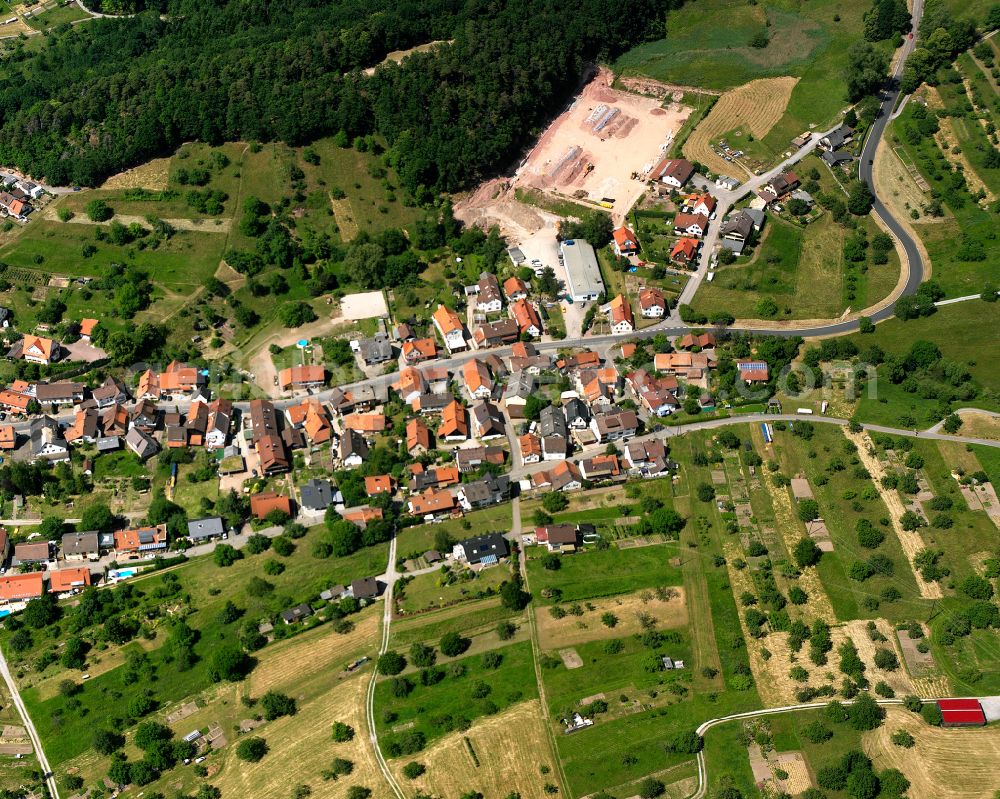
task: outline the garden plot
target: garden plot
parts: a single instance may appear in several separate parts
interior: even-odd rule
[[[915,678],[927,676],[937,671],[936,665],[932,651],[920,652],[917,647],[922,639],[912,639],[906,630],[898,629],[895,634],[908,671]],[[925,637],[929,633],[925,626],[921,625],[924,629]]]
[[[674,103],[663,109],[659,100],[609,88],[614,76],[602,69],[576,99],[545,131],[518,171],[514,183],[524,188],[535,188],[556,197],[586,199],[596,204],[609,199],[615,218],[621,219],[645,190],[643,177],[658,161],[693,109]]]
[[[558,653],[566,668],[571,670],[574,669],[581,668],[584,664],[582,659],[575,649],[571,648],[558,650]]]
[[[856,445],[858,457],[871,476],[872,480],[889,512],[892,524],[913,574],[922,597],[934,599],[944,596],[941,587],[938,583],[925,581],[913,563],[914,558],[925,546],[919,531],[903,531],[900,521],[905,509],[899,494],[895,489],[885,489],[881,481],[888,471],[885,464],[873,454],[874,448],[870,438],[862,433],[853,433],[844,428],[844,435]]]

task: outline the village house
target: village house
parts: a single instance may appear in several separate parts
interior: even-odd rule
[[[512,302],[518,300],[527,298],[529,292],[527,284],[518,277],[514,276],[507,279],[503,284],[503,288],[508,300]]]
[[[518,340],[520,333],[520,327],[515,319],[501,319],[494,322],[485,323],[478,326],[473,333],[473,338],[478,348],[490,348],[512,343]]]
[[[690,332],[675,340],[674,345],[677,350],[690,350],[696,347],[702,350],[707,349],[713,349],[716,345],[716,338],[713,333],[708,332],[695,335]]]
[[[500,560],[509,557],[510,551],[506,539],[500,533],[489,533],[464,540],[454,545],[452,554],[456,561],[465,562],[471,566],[479,565],[483,566],[496,565]]]
[[[83,400],[86,387],[83,383],[65,381],[50,383],[39,382],[35,387],[35,398],[40,406],[47,407],[61,405],[73,405]]]
[[[184,425],[187,435],[187,445],[195,447],[199,447],[205,445],[205,436],[208,426],[209,412],[208,403],[201,401],[194,401],[189,407],[187,418]]]
[[[644,473],[648,476],[660,475],[667,467],[667,449],[663,441],[656,439],[645,441],[627,443],[624,448],[625,452],[624,458],[630,469]]]
[[[227,443],[233,407],[231,400],[219,398],[211,402],[208,407],[208,416],[204,442],[206,448],[210,450],[222,449]]]
[[[392,476],[386,474],[384,475],[366,476],[364,480],[365,490],[367,496],[372,497],[384,494],[391,496],[394,492],[394,482]]]
[[[97,424],[98,420],[98,412],[92,408],[77,410],[73,424],[65,430],[64,437],[67,443],[74,444],[79,442],[92,444],[98,436]]]
[[[300,390],[324,386],[325,380],[325,368],[321,365],[297,365],[283,369],[279,373],[279,383],[283,391]]]
[[[455,312],[440,303],[432,316],[433,323],[450,353],[466,350],[467,346],[464,334],[464,329],[461,319]]]
[[[100,556],[100,537],[98,532],[92,530],[91,532],[67,533],[62,536],[61,545],[61,553],[64,560],[71,561],[98,560]]]
[[[137,428],[146,433],[151,433],[155,431],[159,423],[160,417],[159,412],[156,405],[152,400],[136,400],[130,413],[130,423],[132,427]]]
[[[687,213],[698,215],[711,216],[715,209],[716,201],[712,195],[706,192],[691,194],[682,200],[682,210]]]
[[[615,334],[628,334],[634,332],[635,328],[633,313],[630,301],[623,295],[619,294],[605,307],[608,314],[612,333]]]
[[[208,517],[191,520],[187,522],[187,536],[189,540],[195,543],[207,541],[221,538],[225,533],[225,526],[221,517]]]
[[[412,418],[407,422],[406,431],[406,441],[408,454],[412,457],[417,457],[432,449],[431,435],[429,429],[424,421],[419,418]]]
[[[281,436],[282,430],[274,405],[269,400],[257,399],[250,402],[251,439],[260,460],[261,474],[268,475],[289,471],[291,465],[284,441]]]
[[[536,434],[528,433],[519,437],[518,444],[520,450],[522,463],[527,464],[540,462],[542,458],[541,440]]]
[[[694,166],[685,159],[664,159],[657,164],[649,174],[649,178],[654,181],[659,181],[672,188],[682,188],[694,173]]]
[[[23,574],[15,574],[0,578],[0,601],[7,603],[23,601],[41,597],[44,592],[44,572],[30,572]]]
[[[534,306],[526,299],[522,299],[511,303],[510,308],[511,315],[518,325],[522,335],[528,335],[532,337],[537,337],[541,336],[543,330],[540,316]]]
[[[423,466],[418,463],[410,466],[412,476],[408,486],[409,490],[413,493],[420,493],[429,488],[439,489],[459,484],[461,480],[459,468],[455,466],[440,466],[425,470]]]
[[[32,462],[41,462],[57,463],[70,460],[69,447],[60,427],[56,421],[48,416],[41,416],[31,420],[29,427],[30,455]]]
[[[312,478],[300,486],[300,504],[303,509],[314,512],[325,511],[335,500],[335,490],[333,485],[329,480]]]
[[[293,501],[290,497],[279,494],[274,491],[251,494],[251,514],[261,521],[274,511],[278,511],[291,519],[294,515]]]
[[[50,558],[50,544],[46,541],[39,541],[37,542],[22,542],[15,545],[11,563],[12,568],[25,564],[42,564],[48,562]]]
[[[540,412],[538,427],[538,433],[541,439],[542,459],[546,461],[563,460],[569,455],[569,449],[568,428],[566,419],[561,409],[555,406],[549,405]]]
[[[735,365],[739,372],[739,379],[743,381],[747,384],[758,383],[766,383],[770,379],[769,374],[769,367],[767,363],[763,361],[753,360],[736,360]]]
[[[439,440],[454,442],[466,440],[469,432],[465,408],[457,400],[453,399],[441,412],[442,419],[436,434]]]
[[[704,236],[709,223],[709,216],[700,214],[678,213],[674,219],[674,231],[678,234],[683,234],[700,238]]]
[[[364,437],[355,430],[346,430],[340,439],[338,447],[338,456],[344,468],[355,468],[362,465],[369,452],[369,447]]]
[[[589,425],[591,417],[590,410],[586,403],[577,397],[569,397],[563,404],[562,408],[566,423],[569,429],[574,430],[586,429]]]
[[[159,376],[159,388],[161,392],[161,396],[176,393],[188,394],[196,391],[205,384],[206,376],[196,367],[173,360]]]
[[[126,448],[133,452],[141,461],[145,461],[156,454],[159,450],[159,446],[155,439],[138,426],[133,426],[126,435],[124,440]]]
[[[624,225],[617,228],[613,231],[613,246],[616,256],[622,257],[639,253],[639,244],[635,233]]]
[[[369,366],[376,366],[387,362],[393,358],[393,352],[390,340],[385,333],[377,332],[374,336],[362,339],[358,343],[358,350],[364,363]]]
[[[758,190],[757,195],[766,203],[770,203],[784,198],[793,192],[799,185],[800,181],[797,175],[793,172],[789,171],[776,176]]]
[[[49,572],[50,593],[60,596],[74,594],[93,583],[90,568],[84,567],[68,568]]]
[[[51,339],[33,335],[27,335],[15,342],[8,353],[7,357],[13,360],[22,359],[28,362],[47,365],[58,359],[59,345]]]
[[[406,364],[412,365],[436,358],[438,349],[436,341],[432,338],[421,338],[405,341],[402,346],[402,356]]]
[[[80,323],[80,335],[81,339],[87,342],[91,341],[94,332],[99,322],[99,320],[92,318],[83,318]]]
[[[105,408],[112,405],[125,403],[130,398],[128,392],[123,383],[113,377],[108,376],[102,385],[91,392],[91,396],[98,408]]]
[[[116,556],[155,552],[166,550],[168,545],[168,535],[166,525],[162,524],[155,526],[138,527],[114,532],[114,549]]]
[[[548,489],[554,491],[569,491],[582,489],[583,479],[578,467],[570,459],[558,463],[552,469],[535,473],[530,477],[532,489]]]
[[[482,479],[463,484],[458,491],[457,499],[464,510],[469,511],[485,507],[505,501],[509,499],[511,486],[509,476],[505,474],[496,475],[487,473]]]
[[[697,239],[685,236],[677,240],[673,246],[670,253],[670,259],[675,262],[682,265],[687,266],[696,261],[700,243]]]
[[[610,454],[595,456],[581,460],[579,465],[581,473],[585,480],[593,482],[615,478],[620,475],[619,462],[616,455]]]
[[[513,419],[524,418],[524,407],[528,398],[534,394],[534,380],[531,374],[521,371],[512,373],[502,397],[502,401],[509,416]]]
[[[639,303],[641,315],[646,318],[659,318],[664,316],[667,310],[667,302],[662,292],[656,288],[646,288],[640,291],[639,298]]]
[[[850,141],[854,131],[852,127],[842,123],[839,127],[820,138],[819,143],[819,147],[828,151],[837,150]]]
[[[555,524],[535,528],[534,533],[536,544],[546,546],[549,552],[572,552],[577,548],[579,535],[576,525],[570,524]]]
[[[621,440],[633,437],[637,434],[639,425],[638,418],[634,411],[615,411],[596,415],[592,418],[590,428],[600,444]]]
[[[505,421],[502,413],[497,406],[490,402],[484,401],[473,407],[471,413],[476,438],[483,441],[506,437]]]
[[[501,311],[503,306],[503,299],[499,283],[495,275],[484,271],[480,275],[476,290],[477,295],[476,310],[481,313],[497,313]]]
[[[459,448],[454,451],[458,471],[463,474],[477,471],[486,463],[502,467],[505,462],[506,456],[505,450],[498,446],[484,446]]]
[[[386,431],[387,421],[386,416],[382,413],[352,413],[342,417],[342,425],[343,429],[356,431],[368,437]]]
[[[466,361],[463,366],[462,371],[466,390],[472,399],[489,399],[492,394],[493,386],[493,380],[487,367],[480,361],[474,358]]]
[[[457,506],[456,498],[447,490],[428,489],[425,493],[412,495],[409,499],[407,505],[408,513],[428,521],[450,514]]]
[[[11,425],[0,425],[0,450],[8,451],[16,449],[17,437],[15,428]]]

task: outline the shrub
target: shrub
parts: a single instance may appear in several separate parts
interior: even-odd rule
[[[355,729],[349,725],[342,722],[334,722],[332,729],[332,737],[335,742],[342,743],[348,742],[353,740],[355,736]]]
[[[904,748],[912,748],[915,744],[915,738],[906,730],[901,728],[891,735],[891,740],[894,745]]]
[[[416,779],[425,773],[426,767],[421,763],[412,760],[403,767],[402,772],[407,779]]]

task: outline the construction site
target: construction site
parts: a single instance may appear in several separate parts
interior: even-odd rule
[[[619,221],[643,192],[645,175],[669,148],[691,109],[673,101],[665,106],[658,100],[610,88],[613,78],[610,72],[602,69],[563,113],[551,124],[521,165],[513,182],[515,186],[537,189],[559,198],[580,201],[608,209]]]

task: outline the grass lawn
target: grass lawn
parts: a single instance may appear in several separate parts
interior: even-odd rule
[[[70,6],[58,6],[35,16],[28,18],[27,23],[30,27],[40,30],[46,30],[64,23],[71,23],[75,21],[88,18],[90,15],[74,4]]]
[[[452,661],[441,667],[444,678],[432,685],[422,685],[417,677],[405,678],[416,684],[404,698],[393,694],[391,679],[381,679],[374,690],[376,707],[390,709],[395,718],[387,722],[385,713],[378,716],[377,722],[383,751],[391,752],[394,743],[413,733],[423,733],[427,743],[460,727],[463,720],[473,722],[480,717],[494,714],[520,701],[538,696],[530,643],[524,642],[497,650],[503,659],[497,669],[484,667],[481,654]]]
[[[222,255],[224,238],[218,234],[189,231],[179,231],[155,250],[140,250],[134,246],[124,247],[96,241],[94,234],[98,226],[55,222],[38,219],[27,225],[20,236],[0,251],[0,259],[8,264],[49,274],[53,273],[68,276],[98,276],[112,263],[134,264],[147,270],[154,281],[170,289],[187,293],[199,286],[216,270]],[[81,250],[85,244],[94,244],[98,251],[89,258],[82,257]]]
[[[219,498],[219,482],[217,476],[203,482],[191,482],[187,478],[198,466],[199,459],[193,464],[183,464],[179,466],[175,492],[173,498],[174,502],[184,508],[190,518],[199,518],[207,512],[202,508],[201,502],[204,497],[213,503]],[[207,453],[199,453],[199,458],[207,458]]]
[[[466,514],[462,519],[451,519],[439,524],[422,524],[406,528],[397,534],[397,550],[400,556],[421,555],[428,550],[436,548],[435,541],[441,534],[446,534],[455,542],[477,535],[493,532],[509,532],[512,524],[511,507],[509,503],[502,504]]]
[[[613,547],[603,551],[593,549],[578,552],[561,560],[561,567],[555,571],[544,570],[538,559],[528,560],[528,573],[531,589],[537,598],[545,588],[558,588],[561,592],[561,600],[565,602],[630,592],[638,589],[682,584],[680,569],[669,565],[669,559],[678,555],[678,546],[669,544],[647,546],[620,550]],[[541,603],[551,604],[551,600],[537,599]]]
[[[454,582],[448,583],[444,574],[439,571],[416,576],[406,585],[404,594],[397,606],[405,613],[417,613],[438,608],[442,608],[469,600],[483,597],[494,593],[502,582],[510,577],[509,568],[497,567],[484,570],[478,574],[464,570],[457,571],[458,579]],[[472,575],[471,579],[462,579],[467,574]]]
[[[880,520],[890,515],[869,478],[862,479],[854,475],[852,460],[856,456],[846,450],[847,441],[840,429],[824,425],[815,425],[814,437],[807,442],[787,432],[776,431],[774,449],[784,475],[803,474],[808,478],[820,511],[833,540],[834,552],[823,554],[816,568],[838,619],[844,621],[859,618],[886,618],[893,621],[909,619],[925,611],[928,603],[921,598],[911,568],[891,527],[881,525]],[[878,551],[892,559],[894,570],[891,576],[874,575],[861,583],[848,577],[848,570],[855,561],[866,560]],[[855,525],[863,517],[885,532],[885,541],[874,551],[859,546]],[[866,609],[863,603],[866,598],[878,599],[881,590],[890,585],[898,589],[903,597],[895,602],[880,602],[873,611]]]
[[[402,618],[394,621],[391,628],[391,642],[394,647],[405,648],[416,641],[438,641],[445,633],[458,632],[468,635],[493,629],[501,621],[519,614],[502,606],[496,597],[482,600],[474,600],[455,607],[434,611],[410,618]]]
[[[993,366],[1000,354],[1000,346],[994,336],[982,336],[983,329],[995,329],[1000,323],[1000,305],[973,300],[939,308],[932,316],[904,322],[894,318],[878,325],[874,333],[867,335],[855,334],[851,339],[862,349],[869,344],[876,344],[889,354],[905,355],[916,340],[932,340],[947,359],[963,365],[970,372],[977,383],[993,392],[1000,390],[1000,375]],[[901,385],[892,383],[881,374],[880,379],[863,392],[858,406],[857,417],[863,422],[897,426],[902,416],[912,416],[923,427],[932,414],[936,422],[937,400],[924,398],[904,391]],[[996,402],[985,396],[970,400],[956,401],[954,407],[975,406],[998,409]]]

